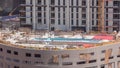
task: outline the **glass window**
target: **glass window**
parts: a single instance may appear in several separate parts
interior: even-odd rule
[[[11,50],[7,50],[7,53],[11,54]]]
[[[82,6],[85,6],[86,4],[86,0],[82,0]]]
[[[31,54],[30,53],[26,53],[26,57],[31,57]]]
[[[65,0],[63,0],[63,5],[65,5]]]
[[[55,19],[51,19],[51,24],[55,24]]]
[[[38,0],[38,4],[42,5],[40,4],[42,3],[41,0]]]
[[[73,5],[73,0],[71,0],[71,5]]]
[[[86,20],[82,20],[82,25],[86,25]]]
[[[42,20],[40,19],[38,19],[38,23],[41,24],[42,24]]]
[[[44,24],[46,24],[46,19],[44,19]]]
[[[34,57],[39,58],[41,58],[41,54],[34,54]]]
[[[58,19],[58,25],[60,25],[60,19]]]
[[[1,49],[0,47],[0,51],[3,51],[2,47]]]
[[[63,21],[63,25],[65,25],[65,18]]]
[[[58,0],[58,5],[60,5],[60,0]]]
[[[19,66],[14,66],[14,68],[19,68]]]
[[[16,51],[14,51],[14,55],[18,55],[18,52]]]
[[[73,23],[73,20],[71,20],[71,25],[75,25]]]
[[[76,0],[76,4],[78,7],[79,4],[79,0]]]
[[[51,5],[54,5],[55,4],[55,0],[51,0]]]

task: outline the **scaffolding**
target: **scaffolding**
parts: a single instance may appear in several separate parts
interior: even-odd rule
[[[105,4],[104,6],[105,2],[104,0],[98,0],[98,31],[103,32],[104,32],[104,27],[105,29],[104,22],[104,10]]]
[[[111,0],[98,0],[98,31],[104,33],[105,31],[105,18],[104,20],[105,16],[105,10],[104,12],[105,8],[105,2],[108,1],[113,1]]]

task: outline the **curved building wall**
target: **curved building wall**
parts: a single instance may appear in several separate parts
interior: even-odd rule
[[[120,45],[119,45],[120,43],[116,44],[113,44],[112,46],[112,44],[108,46],[106,45],[107,46],[102,46],[94,48],[92,48],[81,50],[58,50],[54,51],[50,50],[39,50],[23,48],[19,48],[12,46],[8,46],[1,44],[0,47],[0,68],[120,68],[119,66],[120,58],[119,59],[120,55]]]

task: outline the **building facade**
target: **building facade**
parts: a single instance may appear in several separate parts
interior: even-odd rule
[[[98,47],[79,50],[41,50],[33,48],[25,47],[17,45],[17,46],[8,45],[4,44],[0,44],[0,68],[120,68],[120,45],[119,45],[120,43],[116,43],[118,44],[112,44]],[[111,51],[109,56],[105,56],[108,55],[108,51]],[[84,54],[88,54],[88,56],[87,58],[86,55],[84,59]],[[57,57],[56,58],[56,60],[52,60],[55,58],[53,56]],[[88,59],[85,59],[86,58]]]
[[[97,31],[98,27],[98,0],[21,0],[21,7],[20,14],[21,22],[21,26],[27,25],[31,25],[33,28],[34,29],[42,29],[59,30],[81,30],[87,32],[93,31]],[[105,26],[105,30],[108,32],[113,32],[114,30],[119,31],[120,29],[120,10],[119,5],[120,7],[120,1],[118,0],[110,0],[105,2],[105,20],[104,24]]]

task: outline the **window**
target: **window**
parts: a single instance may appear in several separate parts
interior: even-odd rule
[[[44,24],[46,24],[46,19],[44,19]]]
[[[58,19],[58,25],[60,25],[60,19]]]
[[[94,19],[94,14],[92,14],[92,19]]]
[[[63,18],[65,18],[65,13],[63,13]]]
[[[18,63],[21,62],[17,59],[13,59],[13,61]]]
[[[19,68],[19,66],[14,66],[14,68]]]
[[[73,20],[71,20],[71,25],[75,25],[73,23]]]
[[[63,25],[65,25],[65,18],[63,21]]]
[[[55,13],[51,13],[51,18],[55,18]]]
[[[42,14],[40,13],[38,13],[38,17],[42,17]]]
[[[63,0],[63,5],[65,5],[65,0]]]
[[[41,57],[41,54],[35,54],[34,57],[39,58]]]
[[[40,19],[38,19],[38,23],[41,24],[42,24],[42,20]]]
[[[87,62],[83,61],[80,61],[82,62],[77,62],[78,66],[80,64],[85,64]]]
[[[7,57],[6,58],[7,61],[11,61],[11,58]]]
[[[79,1],[77,0],[76,1],[76,5],[78,6],[79,5]]]
[[[54,5],[55,4],[55,0],[51,0],[51,5]]]
[[[46,17],[46,13],[44,11],[44,19]]]
[[[94,20],[92,20],[92,25],[94,25]]]
[[[58,18],[60,18],[60,13],[58,13]]]
[[[86,25],[86,20],[82,20],[82,25]]]
[[[11,50],[7,50],[7,53],[11,54]]]
[[[106,8],[106,13],[108,13],[108,8]]]
[[[18,55],[18,52],[14,51],[14,55]]]
[[[55,19],[51,19],[51,24],[55,24]]]
[[[71,18],[73,18],[73,12],[71,15]]]
[[[44,5],[46,5],[46,0],[44,0]]]
[[[106,6],[108,6],[108,1],[106,1]]]
[[[95,63],[97,61],[95,60],[89,60],[89,63]]]
[[[31,61],[29,61],[25,60],[25,61],[22,62],[26,64],[31,64]]]
[[[82,8],[82,12],[86,13],[84,12],[86,12],[86,8]]]
[[[118,1],[114,1],[113,4],[115,6],[119,6],[120,2]]]
[[[76,26],[79,26],[79,22],[80,21],[76,20]]]
[[[113,19],[119,19],[119,15],[118,14],[114,14],[113,17]]]
[[[65,12],[65,8],[63,8],[63,12]]]
[[[31,54],[30,53],[26,53],[26,57],[31,57]]]
[[[73,8],[71,8],[71,12],[73,12]]]
[[[76,8],[76,12],[79,12],[79,8]]]
[[[106,14],[106,19],[108,19],[108,14]]]
[[[20,2],[21,4],[25,4],[26,2],[26,0],[21,0]]]
[[[106,26],[108,26],[108,21],[106,21]]]
[[[60,5],[60,0],[58,0],[58,5]]]
[[[92,0],[92,6],[94,6],[94,0]]]
[[[42,10],[41,7],[38,7],[38,11],[41,11]]]
[[[33,63],[37,64],[44,64],[44,62],[36,61],[36,62]]]
[[[115,13],[119,13],[120,11],[120,9],[116,8],[114,8],[113,11]]]
[[[73,5],[73,0],[71,0],[71,5]]]
[[[38,0],[38,4],[42,5],[40,4],[42,3],[41,0]]]
[[[55,7],[51,7],[51,11],[55,11]]]
[[[70,62],[63,62],[62,65],[72,65],[74,63]]]
[[[86,0],[82,0],[82,6],[85,6],[86,4]]]
[[[82,18],[85,19],[86,18],[86,14],[82,14]]]
[[[76,18],[79,18],[79,14],[77,12],[76,14]]]
[[[65,58],[69,58],[69,54],[63,54],[60,56],[64,59]]]
[[[0,51],[3,51],[2,47],[1,49],[0,47]]]

